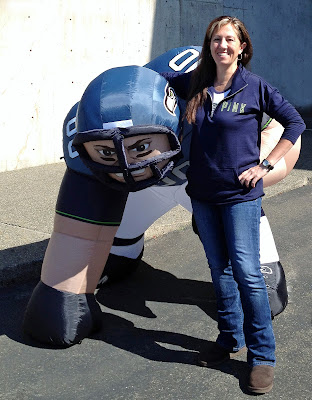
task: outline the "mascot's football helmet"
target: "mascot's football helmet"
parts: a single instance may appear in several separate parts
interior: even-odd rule
[[[175,93],[166,80],[156,72],[148,68],[136,66],[127,66],[112,69],[105,71],[91,82],[86,89],[79,103],[76,119],[77,134],[74,139],[73,144],[85,165],[90,169],[95,177],[104,183],[119,190],[134,191],[141,190],[154,184],[164,177],[167,172],[172,169],[181,149],[178,137],[180,129],[180,112]],[[125,140],[136,136],[143,137],[147,135],[159,135],[164,134],[169,147],[164,151],[138,159],[134,162],[129,162]],[[103,163],[94,161],[84,144],[105,140],[111,143],[106,154],[112,162]],[[137,181],[136,176],[146,168],[150,168],[152,172],[149,178]],[[113,178],[114,174],[124,177],[121,182]],[[103,151],[99,151],[105,160]]]

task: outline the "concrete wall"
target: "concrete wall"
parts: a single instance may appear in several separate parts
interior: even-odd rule
[[[201,45],[207,25],[212,18],[222,14],[236,15],[245,22],[252,37],[255,52],[252,69],[276,85],[289,100],[308,115],[312,109],[310,90],[312,86],[310,40],[312,29],[312,0],[304,0],[159,0],[0,0],[0,62],[1,66],[0,87],[0,124],[2,143],[0,150],[0,171],[10,170],[56,162],[62,157],[62,123],[67,112],[80,98],[86,85],[102,71],[115,66],[134,64],[143,65],[151,59],[171,48],[189,44]]]

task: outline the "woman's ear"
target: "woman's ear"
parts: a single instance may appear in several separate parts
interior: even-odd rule
[[[247,44],[248,43],[244,42],[241,44],[241,51],[240,55],[242,53],[245,48],[246,48]]]

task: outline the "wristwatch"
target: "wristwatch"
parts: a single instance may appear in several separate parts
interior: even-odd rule
[[[270,162],[266,159],[264,159],[261,164],[262,164],[264,168],[265,168],[269,171],[273,170],[274,169],[274,165],[273,167]]]

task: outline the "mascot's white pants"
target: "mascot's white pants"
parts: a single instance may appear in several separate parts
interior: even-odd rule
[[[155,186],[138,192],[130,193],[126,205],[121,224],[118,229],[116,236],[121,239],[137,238],[141,235],[159,218],[179,204],[192,213],[191,200],[185,191],[186,183],[182,185],[178,186]],[[267,218],[264,214],[261,218],[260,231],[260,261],[262,264],[280,261],[269,223]],[[144,234],[137,242],[130,245],[112,246],[111,253],[115,255],[135,259],[140,255],[144,245]]]

